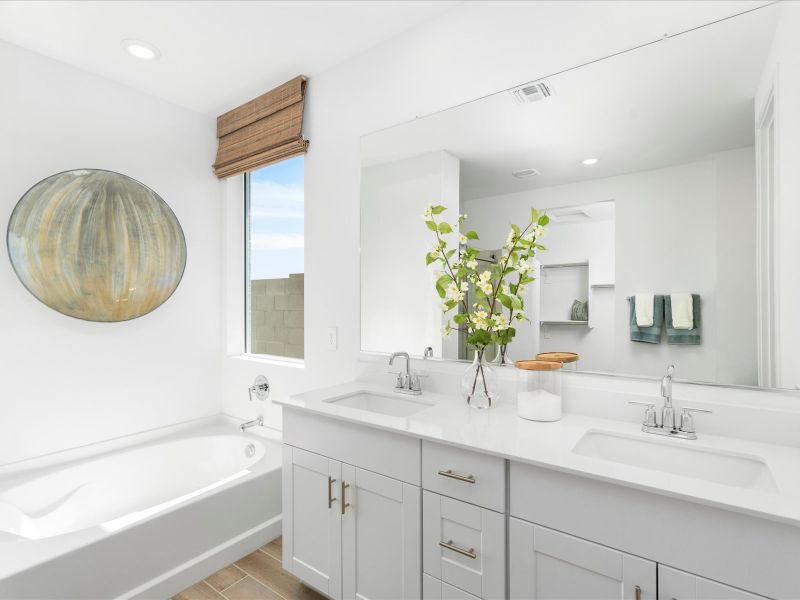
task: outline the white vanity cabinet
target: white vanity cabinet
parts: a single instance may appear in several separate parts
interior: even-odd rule
[[[658,580],[659,600],[766,600],[764,596],[759,596],[682,571],[659,564],[658,571]]]
[[[657,563],[511,517],[509,524],[509,586],[510,598],[514,600],[581,600],[589,598],[596,600],[657,600]]]
[[[335,600],[347,599],[372,600],[418,600],[421,596],[421,533],[420,441],[326,419],[327,423],[320,423],[312,416],[286,411],[284,440],[305,445],[301,448],[285,442],[283,449],[283,566],[287,570]],[[362,467],[365,463],[383,472],[379,473]]]

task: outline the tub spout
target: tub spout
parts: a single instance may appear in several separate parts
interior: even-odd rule
[[[241,432],[245,432],[249,428],[255,426],[264,426],[264,421],[263,416],[259,416],[258,418],[241,424],[240,429]]]

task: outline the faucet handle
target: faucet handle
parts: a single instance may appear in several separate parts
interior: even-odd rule
[[[645,427],[657,427],[656,413],[655,408],[655,404],[651,402],[632,401],[628,401],[629,404],[634,405],[646,406],[644,418],[642,425]]]
[[[691,413],[698,412],[712,414],[711,410],[702,409],[690,407],[683,407],[682,409],[680,420],[680,431],[687,433],[696,433],[694,425],[694,420]]]

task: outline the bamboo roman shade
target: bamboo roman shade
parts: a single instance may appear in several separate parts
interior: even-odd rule
[[[307,152],[308,141],[302,137],[302,126],[306,80],[305,76],[299,76],[276,88],[218,117],[217,122],[218,150],[213,169],[219,179],[239,174]]]

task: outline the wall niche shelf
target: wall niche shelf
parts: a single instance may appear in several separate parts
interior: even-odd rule
[[[588,320],[540,320],[540,326],[559,325],[577,325],[588,326]]]
[[[596,284],[591,284],[590,287],[594,289],[611,289],[615,287],[615,283],[594,283]]]

